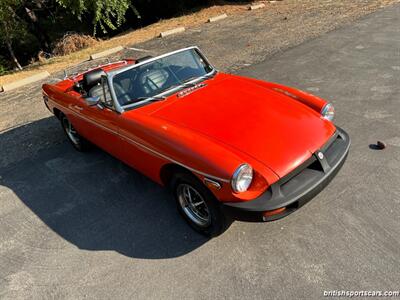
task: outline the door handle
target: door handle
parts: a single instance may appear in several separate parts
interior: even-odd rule
[[[83,110],[83,107],[76,105],[75,105],[72,107],[80,111]]]

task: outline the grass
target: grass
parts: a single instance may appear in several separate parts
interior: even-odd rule
[[[90,47],[65,56],[54,57],[42,62],[38,62],[26,67],[21,71],[11,73],[6,75],[0,76],[0,86],[15,81],[28,77],[40,71],[46,71],[53,73],[74,65],[89,58],[90,54],[102,51],[119,45],[124,46],[128,46],[146,41],[154,38],[158,36],[160,32],[165,31],[180,26],[188,28],[204,23],[211,17],[225,13],[230,16],[242,13],[247,10],[249,4],[239,3],[241,4],[226,4],[213,6],[190,12],[184,15],[170,19],[163,20],[140,29],[129,31],[109,39],[100,41]]]

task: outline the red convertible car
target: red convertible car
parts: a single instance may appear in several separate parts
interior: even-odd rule
[[[60,121],[68,139],[77,150],[84,151],[91,143],[98,146],[157,182],[172,189],[179,211],[189,224],[198,231],[209,236],[214,236],[224,231],[233,219],[253,221],[270,221],[286,216],[307,202],[328,184],[342,166],[349,151],[350,141],[348,133],[333,124],[334,110],[333,105],[320,98],[298,90],[278,84],[218,72],[208,61],[197,47],[190,47],[155,57],[145,57],[137,60],[129,59],[98,66],[85,72],[68,76],[56,84],[43,84],[43,95],[46,106]]]

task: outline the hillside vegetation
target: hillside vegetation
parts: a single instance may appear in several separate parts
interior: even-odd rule
[[[42,62],[52,57],[71,53],[95,44],[98,39],[107,39],[128,30],[138,29],[161,20],[176,16],[208,6],[226,4],[227,1],[197,0],[180,0],[176,1],[150,0],[0,0],[0,75],[8,73],[12,70],[19,70],[28,65],[38,62]]]

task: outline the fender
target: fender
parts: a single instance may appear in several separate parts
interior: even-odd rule
[[[328,102],[321,98],[303,91],[299,90],[283,85],[271,82],[268,82],[256,79],[232,75],[243,80],[252,82],[253,83],[266,88],[285,95],[293,99],[302,103],[311,108],[320,114],[323,108]]]
[[[232,191],[230,187],[230,180],[237,167],[243,163],[249,163],[253,168],[255,172],[255,179],[250,189],[245,193],[235,195],[237,198],[242,200],[254,198],[255,195],[260,194],[268,188],[269,184],[276,182],[279,178],[275,173],[263,164],[239,151],[192,130],[171,123],[165,120],[135,111],[130,111],[122,115],[120,130],[121,136],[129,137],[156,154],[162,154],[164,158],[167,157],[170,161],[175,162],[189,169],[200,171],[194,173],[204,179],[206,173],[209,177],[223,182],[225,186],[229,187],[230,199],[232,199]]]

